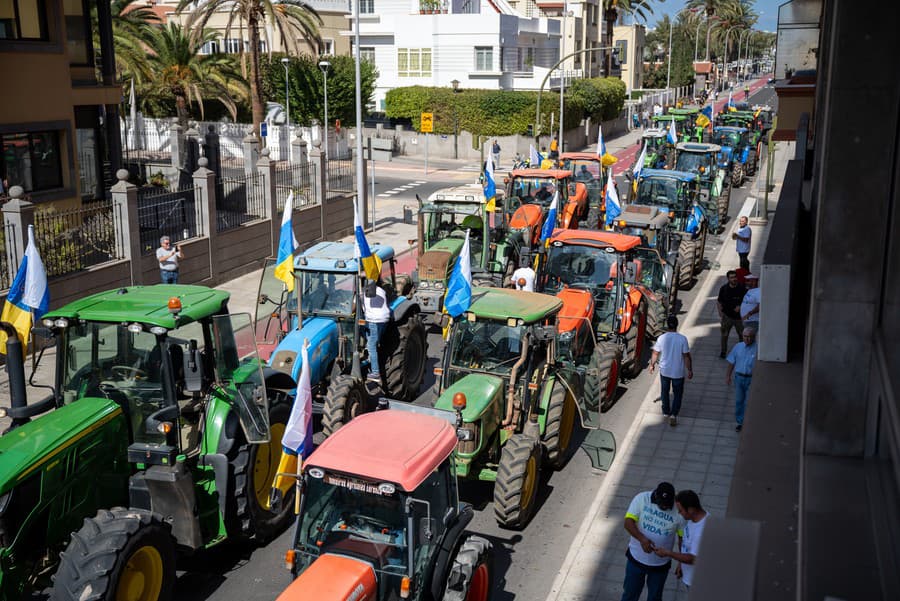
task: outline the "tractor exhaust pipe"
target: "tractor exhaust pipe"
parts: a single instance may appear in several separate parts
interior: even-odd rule
[[[0,329],[7,335],[6,346],[6,364],[5,368],[9,379],[10,393],[10,410],[24,409],[27,405],[27,400],[24,358],[24,350],[16,329],[13,325],[7,322],[0,321]],[[13,416],[11,429],[24,424],[30,420],[26,417],[20,418]],[[14,416],[16,411],[9,412]]]
[[[530,340],[530,334],[526,333],[523,338],[520,356],[511,369],[508,389],[507,394],[506,413],[500,428],[508,427],[513,422],[514,412],[514,405],[516,404],[515,391],[515,384],[517,380],[519,371],[527,359],[528,355]]]

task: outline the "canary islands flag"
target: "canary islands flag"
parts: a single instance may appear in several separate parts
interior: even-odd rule
[[[356,254],[360,261],[362,270],[368,279],[377,281],[380,277],[382,266],[381,259],[371,251],[364,233],[356,203],[354,203],[354,225],[356,245]]]
[[[300,460],[308,457],[313,447],[311,382],[308,351],[309,341],[305,339],[301,351],[302,363],[300,377],[292,409],[281,440],[282,453],[278,468],[270,491],[270,506],[277,508],[295,482],[288,474],[298,474],[302,465]]]
[[[606,212],[606,225],[608,226],[612,225],[613,221],[621,214],[621,208],[614,180],[612,167],[608,171],[608,178],[606,188],[605,204]]]
[[[284,282],[287,290],[292,292],[294,288],[294,252],[298,246],[292,227],[292,208],[293,192],[291,191],[285,203],[282,218],[276,266],[275,265],[274,274],[276,278]]]
[[[489,212],[494,212],[496,209],[496,188],[494,176],[493,160],[489,158],[485,161],[484,174],[484,187],[483,189],[486,202],[485,210]]]
[[[667,143],[674,145],[677,143],[677,133],[674,118],[670,123],[667,134]]]
[[[728,111],[736,111],[736,108],[733,101],[733,96],[732,91],[729,91],[729,94],[727,103],[727,107]]]
[[[541,243],[547,245],[551,236],[556,226],[559,198],[559,192],[558,188],[555,192],[546,217],[541,234]]]
[[[49,290],[46,273],[35,242],[33,225],[28,225],[28,240],[24,255],[9,291],[0,319],[11,324],[15,327],[22,342],[23,350],[27,348],[27,344],[33,320],[39,320],[49,309]],[[0,332],[0,352],[6,353],[6,336]]]
[[[471,307],[472,287],[472,277],[470,251],[469,230],[467,230],[463,245],[448,282],[446,297],[444,303],[444,309],[451,317],[457,318]]]
[[[711,105],[708,105],[702,109],[697,116],[696,121],[696,126],[703,128],[707,127],[712,121],[712,117],[713,111]]]
[[[685,231],[692,234],[699,232],[702,221],[704,217],[704,214],[701,208],[695,204],[685,226]]]
[[[637,190],[638,181],[645,164],[646,158],[647,144],[645,143],[643,148],[636,162],[632,171],[633,175],[633,194],[636,194]]]

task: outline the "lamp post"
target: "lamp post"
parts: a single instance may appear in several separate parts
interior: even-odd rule
[[[565,70],[564,65],[561,65],[560,78],[560,100],[559,117],[558,151],[561,155],[563,151],[564,137],[564,102],[565,80]],[[564,7],[563,20],[562,22],[563,28],[560,45],[560,54],[565,55],[565,44],[567,21],[567,17],[571,16],[568,7],[568,3],[565,2]],[[565,61],[564,57],[561,61]]]
[[[723,60],[723,70],[725,82],[727,83],[729,79],[728,72],[728,44],[730,33],[735,29],[739,29],[739,26],[732,26],[727,30],[725,38],[725,42]]]
[[[286,56],[280,60],[284,68],[285,76],[286,116],[286,124],[290,129],[290,113],[289,90],[289,60]]]
[[[739,79],[743,79],[743,63],[741,59],[742,53],[742,48],[744,35],[752,31],[752,29],[744,29],[739,35],[739,43],[737,56],[738,64],[738,75]]]
[[[708,22],[708,18],[704,21],[705,20],[700,20],[697,27],[695,31],[695,47],[694,62],[698,62],[699,38],[699,31],[704,22]]]
[[[706,49],[705,56],[705,61],[709,63],[709,47],[711,30],[720,23],[717,21],[713,21],[707,29]]]
[[[323,59],[318,64],[319,68],[322,70],[324,78],[324,157],[325,161],[328,161],[329,154],[328,150],[329,146],[329,138],[328,129],[329,125],[328,114],[327,76],[330,63],[327,59]]]
[[[364,208],[362,202],[365,189],[362,134],[363,127],[362,118],[361,75],[360,32],[360,0],[355,0],[353,13],[354,21],[354,41],[355,83],[355,106],[356,128],[356,145],[357,155],[356,159],[357,197],[356,201],[358,214],[362,218],[364,214]]]
[[[454,112],[454,158],[458,160],[458,107],[455,97],[453,104]],[[459,86],[460,82],[455,79],[450,82],[455,96],[459,91]]]
[[[750,56],[750,44],[752,37],[752,35],[756,33],[761,33],[756,30],[752,30],[748,36],[746,48],[745,63],[745,76],[747,75],[746,71],[749,64]]]
[[[666,83],[667,95],[670,88],[671,65],[672,49],[672,36],[673,32],[674,24],[670,17],[669,22],[670,27],[669,28],[668,49],[667,68],[667,78]]]

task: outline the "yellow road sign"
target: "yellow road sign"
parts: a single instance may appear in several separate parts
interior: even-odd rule
[[[421,113],[421,120],[420,131],[424,133],[433,133],[433,113]]]

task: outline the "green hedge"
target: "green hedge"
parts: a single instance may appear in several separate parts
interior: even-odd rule
[[[452,88],[438,87],[410,86],[391,90],[386,95],[386,116],[394,118],[409,118],[418,131],[422,112],[434,113],[434,134],[453,134],[457,121],[459,131],[466,131],[482,136],[527,135],[529,128],[534,122],[538,92],[467,89],[454,92]],[[565,97],[566,129],[575,127],[586,117],[606,119],[614,118],[623,108],[625,97],[625,84],[617,78],[578,80],[567,91]],[[551,114],[559,112],[559,93],[545,91],[541,96],[542,131],[549,134]]]

